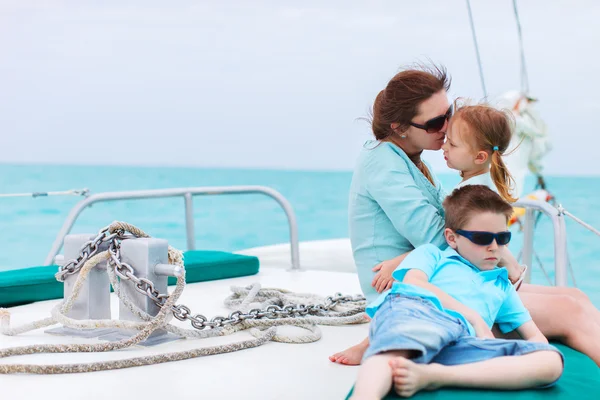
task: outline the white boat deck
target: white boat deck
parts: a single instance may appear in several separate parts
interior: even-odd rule
[[[90,373],[59,375],[5,375],[0,377],[0,389],[4,398],[59,400],[77,400],[153,398],[195,399],[343,399],[356,379],[357,368],[333,364],[328,359],[329,355],[359,342],[367,335],[368,324],[337,327],[321,326],[322,340],[308,344],[289,344],[269,342],[259,347],[232,353],[149,366]],[[231,311],[223,306],[223,301],[230,293],[229,286],[243,286],[259,281],[263,287],[277,287],[297,291],[328,295],[338,292],[349,294],[361,293],[355,273],[319,271],[293,272],[265,267],[265,261],[258,275],[233,279],[198,283],[187,286],[179,302],[188,305],[194,313],[200,313],[210,317],[227,314]],[[253,338],[247,331],[230,336],[198,340],[180,340],[148,348],[140,346],[112,353],[44,354],[4,359],[2,363],[37,364],[61,364],[120,359],[209,346]],[[0,336],[0,348],[45,343],[90,343],[98,340],[55,336],[38,330],[14,337]],[[13,326],[46,317],[58,300],[11,308]],[[118,308],[117,298],[112,294],[112,309],[115,316]],[[288,334],[305,332],[297,328],[283,327]],[[187,324],[174,320],[177,325],[188,328]]]
[[[350,241],[347,237],[339,239],[314,241],[304,241],[299,243],[300,262],[303,269],[325,271],[356,272]],[[291,266],[290,255],[290,243],[258,247],[240,251],[239,253],[243,254],[256,256],[260,258],[261,267],[272,267]]]

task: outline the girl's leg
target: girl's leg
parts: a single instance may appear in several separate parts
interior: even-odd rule
[[[538,351],[521,356],[506,356],[468,364],[448,366],[437,364],[417,364],[403,357],[396,357],[389,362],[393,372],[393,382],[395,391],[402,397],[409,397],[421,390],[431,390],[445,386],[498,389],[523,389],[550,384],[556,381],[562,373],[563,367],[561,356],[553,351]]]
[[[379,400],[384,398],[390,390],[392,386],[392,369],[390,365],[390,360],[399,357],[406,357],[410,354],[404,351],[393,351],[380,354],[367,358],[360,368],[351,399],[352,400]]]
[[[346,365],[360,365],[363,355],[367,349],[369,345],[368,337],[362,341],[358,344],[351,347],[341,352],[339,352],[329,357],[330,361]]]
[[[525,306],[529,311],[534,321],[541,331],[547,338],[557,340],[589,356],[600,367],[600,326],[582,305],[580,301],[569,295],[559,294],[545,294],[535,293],[519,290],[519,295]]]

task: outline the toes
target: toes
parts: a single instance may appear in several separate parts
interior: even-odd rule
[[[413,396],[415,393],[415,391],[411,389],[412,390],[403,390],[395,392],[401,397],[406,398]]]
[[[403,376],[398,376],[394,375],[393,377],[393,381],[395,385],[398,385],[403,386],[409,383],[411,378]]]
[[[409,360],[403,357],[394,357],[396,358],[392,358],[389,362],[390,367],[394,369],[401,368],[406,368],[412,364],[413,363]]]
[[[413,396],[416,392],[414,385],[410,384],[394,384],[394,391],[401,397],[409,397]]]
[[[409,375],[409,370],[405,368],[392,368],[392,375],[395,377],[405,377]]]

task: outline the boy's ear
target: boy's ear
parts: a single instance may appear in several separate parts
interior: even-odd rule
[[[483,164],[488,161],[489,156],[487,152],[483,151],[479,151],[476,155],[474,160],[475,164]]]
[[[444,232],[445,237],[447,242],[450,247],[456,250],[457,246],[456,241],[456,235],[451,229],[447,228],[446,228]]]

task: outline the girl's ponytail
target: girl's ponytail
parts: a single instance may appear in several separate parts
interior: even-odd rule
[[[514,186],[514,180],[511,175],[503,160],[500,152],[498,146],[494,146],[492,151],[490,173],[492,180],[496,186],[501,197],[507,202],[512,203],[516,201],[517,199],[513,197],[511,193]]]

